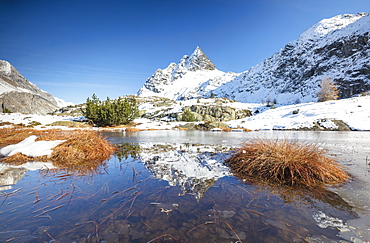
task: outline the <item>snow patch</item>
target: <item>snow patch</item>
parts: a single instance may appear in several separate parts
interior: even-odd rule
[[[59,108],[68,107],[66,106],[71,106],[75,105],[75,104],[71,102],[67,102],[62,99],[55,97],[54,98],[57,103],[57,105]]]
[[[25,155],[30,157],[49,156],[51,155],[53,151],[52,149],[63,142],[67,141],[66,140],[44,141],[35,141],[37,138],[37,136],[33,135],[16,144],[12,145],[9,145],[1,149],[0,150],[0,155],[5,156],[11,156],[17,153],[21,153]]]

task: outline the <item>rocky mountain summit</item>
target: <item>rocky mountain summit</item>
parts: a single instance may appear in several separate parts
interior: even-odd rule
[[[138,96],[142,97],[151,96],[156,96],[168,98],[176,100],[180,100],[189,98],[200,97],[209,95],[210,91],[235,78],[237,74],[232,72],[226,73],[216,69],[215,65],[210,61],[201,49],[198,46],[190,56],[186,55],[180,60],[178,64],[172,62],[166,69],[157,69],[153,75],[149,78],[138,92]]]
[[[370,25],[370,14],[359,13],[357,14],[346,14],[323,20],[311,27],[299,36],[299,38],[286,44],[281,50],[248,70],[240,74],[222,72],[216,69],[212,63],[198,47],[191,56],[184,56],[178,64],[172,63],[164,70],[158,69],[153,76],[149,78],[137,94],[141,96],[159,96],[177,100],[181,99],[203,97],[209,97],[212,93],[218,97],[226,97],[237,101],[257,103],[272,101],[276,101],[281,104],[288,104],[317,101],[316,93],[319,89],[319,84],[322,79],[328,77],[338,84],[340,89],[340,98],[346,98],[370,90],[370,43],[369,39]]]
[[[54,111],[64,106],[68,105],[68,103],[62,100],[52,96],[52,95],[40,89],[34,84],[25,79],[9,62],[0,59],[0,112],[15,112],[31,114],[41,114],[43,115]]]

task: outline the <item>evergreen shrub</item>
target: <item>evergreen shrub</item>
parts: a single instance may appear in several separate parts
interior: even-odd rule
[[[120,97],[115,100],[110,100],[108,96],[106,101],[101,101],[94,93],[91,98],[87,98],[85,110],[84,108],[83,113],[85,118],[93,123],[98,126],[110,126],[128,124],[134,120],[138,115],[139,112],[137,104],[136,99],[132,97]]]

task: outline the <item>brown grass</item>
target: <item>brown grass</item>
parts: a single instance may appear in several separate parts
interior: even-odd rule
[[[14,127],[12,128],[1,128],[0,131],[0,147],[4,147],[5,145],[18,143],[19,142],[32,135],[36,135],[38,136],[42,135],[45,131],[28,128],[24,128]],[[54,132],[54,130],[48,130],[48,132]]]
[[[175,130],[186,131],[190,129],[182,127],[176,126],[171,130]]]
[[[72,128],[87,128],[92,126],[90,125],[82,122],[70,121],[56,121],[50,124],[45,125],[48,126],[64,126]]]
[[[112,154],[116,148],[96,132],[90,131],[75,131],[68,139],[67,141],[55,147],[51,156],[51,160],[55,166],[67,168],[82,167],[99,164],[108,159],[109,159]]]
[[[130,126],[126,127],[125,131],[128,132],[136,132],[140,131],[140,129],[133,127]]]
[[[233,130],[231,128],[227,127],[218,127],[218,128],[223,130],[221,131],[230,132]]]
[[[313,144],[306,144],[285,140],[277,140],[257,139],[243,144],[231,157],[226,160],[234,173],[241,178],[247,179],[251,181],[255,180],[262,181],[273,184],[312,188],[343,183],[349,179],[349,175],[344,171],[344,167],[335,162],[333,158],[327,156],[326,151]]]
[[[36,140],[67,140],[54,148],[50,157],[44,156],[31,158],[19,153],[2,159],[0,161],[15,164],[21,164],[30,161],[51,161],[56,166],[60,168],[64,168],[82,170],[93,170],[104,163],[112,155],[116,148],[101,136],[98,132],[89,130],[54,130],[56,129],[48,130],[20,129],[9,128],[11,129],[0,129],[0,147],[3,147],[8,144],[15,144],[32,135],[36,135],[40,137]]]

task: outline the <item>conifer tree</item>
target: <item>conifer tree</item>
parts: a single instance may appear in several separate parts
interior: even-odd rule
[[[182,121],[190,122],[194,122],[196,119],[193,112],[192,113],[189,107],[186,107],[184,110],[184,112],[182,116],[182,120],[181,118]]]
[[[339,94],[340,90],[337,84],[330,78],[326,77],[327,78],[323,78],[320,83],[320,89],[318,93],[317,92],[318,102],[321,102],[331,100],[335,100],[339,98]]]
[[[137,104],[135,98],[124,98],[120,97],[115,100],[111,100],[108,96],[106,101],[100,101],[94,93],[92,98],[87,98],[86,106],[83,112],[84,116],[90,121],[95,124],[99,126],[109,126],[116,125],[127,124],[134,120],[138,115],[138,109]]]

